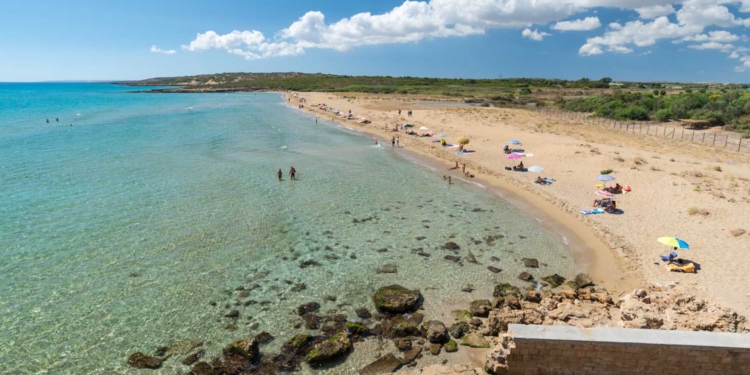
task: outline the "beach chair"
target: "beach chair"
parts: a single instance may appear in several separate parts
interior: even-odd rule
[[[678,255],[677,253],[673,251],[668,255],[666,256],[660,255],[661,260],[665,262],[669,262],[675,259]]]
[[[603,184],[598,184],[596,185],[595,185],[598,191],[599,190],[603,190],[604,186]]]

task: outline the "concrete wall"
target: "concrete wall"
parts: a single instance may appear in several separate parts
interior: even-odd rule
[[[515,345],[506,356],[507,374],[518,375],[607,375],[643,374],[666,375],[672,374],[689,375],[697,374],[716,375],[750,375],[750,335],[744,334],[607,328],[583,329],[575,327],[559,326],[509,325],[509,332]]]

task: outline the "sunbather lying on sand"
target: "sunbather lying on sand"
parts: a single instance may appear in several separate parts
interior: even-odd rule
[[[597,207],[600,206],[605,207],[611,203],[613,201],[609,198],[605,198],[600,200],[599,199],[595,200],[593,204],[593,207]]]
[[[606,212],[611,213],[615,213],[617,210],[616,201],[612,201],[605,209]]]

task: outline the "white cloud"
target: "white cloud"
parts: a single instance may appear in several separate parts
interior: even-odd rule
[[[718,31],[712,31],[707,34],[699,34],[687,36],[681,39],[682,41],[703,42],[732,42],[736,41],[740,39],[740,37],[727,31],[720,30]]]
[[[657,17],[669,15],[675,13],[675,9],[672,4],[668,4],[664,5],[654,5],[635,9],[639,14],[640,18],[645,19],[652,19]]]
[[[551,34],[544,32],[540,32],[536,29],[532,31],[531,29],[527,28],[522,31],[522,36],[530,39],[536,41],[542,41],[546,36],[550,36]]]
[[[326,49],[344,52],[360,46],[419,42],[423,40],[480,35],[492,29],[511,28],[521,30],[521,36],[537,42],[552,34],[542,31],[545,26],[557,31],[587,31],[601,28],[601,20],[595,14],[602,7],[638,12],[640,19],[624,23],[612,23],[599,35],[587,39],[579,49],[579,55],[586,56],[607,53],[633,53],[639,47],[648,47],[660,41],[689,42],[692,49],[711,49],[742,54],[736,44],[747,39],[724,29],[746,26],[750,28],[750,20],[736,10],[750,12],[750,0],[431,0],[413,1],[407,0],[388,11],[377,14],[365,12],[336,20],[328,20],[321,11],[309,11],[285,28],[267,36],[256,30],[236,30],[223,34],[211,30],[200,33],[182,49],[194,52],[216,49],[251,60],[279,56],[299,55],[310,49]]]
[[[150,52],[153,53],[158,53],[172,55],[170,54],[174,54],[177,52],[174,50],[164,50],[155,45],[152,45],[150,49]]]
[[[719,50],[727,52],[731,51],[735,47],[731,44],[724,44],[716,42],[707,42],[702,44],[692,45],[688,46],[688,48],[701,50],[705,50],[710,49]]]
[[[588,17],[584,19],[580,19],[572,21],[567,21],[557,22],[555,25],[551,26],[551,29],[562,31],[585,31],[597,29],[601,26],[600,20],[596,17]]]
[[[737,59],[739,58],[739,54],[735,51],[736,52],[732,52],[729,56],[730,59]]]

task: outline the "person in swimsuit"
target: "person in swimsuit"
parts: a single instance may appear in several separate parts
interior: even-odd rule
[[[278,180],[280,181],[282,180],[282,176],[283,174],[281,169],[279,169],[277,173]]]
[[[296,180],[296,169],[292,166],[290,169],[290,176],[291,180]]]

